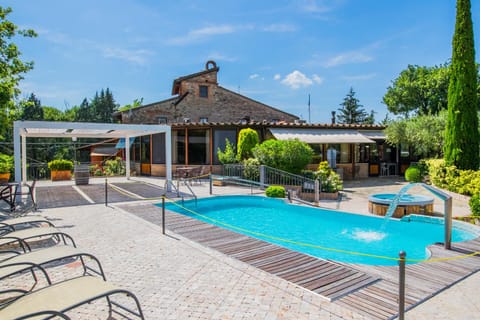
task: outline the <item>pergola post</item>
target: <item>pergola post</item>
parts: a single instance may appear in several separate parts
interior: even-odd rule
[[[126,173],[126,178],[129,179],[130,179],[131,168],[130,167],[130,137],[125,137],[125,155]]]
[[[22,175],[21,165],[22,167],[21,156],[21,151],[20,140],[21,138],[20,133],[20,129],[18,124],[15,120],[14,125],[14,134],[13,138],[14,142],[14,155],[15,177],[15,181],[17,182],[21,182],[22,180],[21,173]]]
[[[28,179],[27,174],[27,158],[26,143],[27,137],[23,135],[21,137],[21,160],[22,164],[21,166],[22,170],[22,174],[21,179],[22,183],[26,183],[27,179]]]
[[[171,190],[172,172],[172,162],[171,149],[172,151],[171,144],[171,130],[166,130],[165,133],[165,149],[166,175],[165,173],[166,179],[167,192],[173,191]]]

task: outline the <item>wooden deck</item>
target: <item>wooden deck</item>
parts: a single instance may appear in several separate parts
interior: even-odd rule
[[[392,319],[398,315],[398,267],[392,267],[345,264],[319,259],[272,244],[205,223],[183,215],[166,211],[166,229],[206,246],[317,293],[335,303],[372,319]],[[467,258],[407,265],[406,272],[406,309],[411,308],[477,271],[480,270],[480,256],[472,256]],[[437,245],[430,247],[432,258],[447,257],[453,258],[474,252],[480,251],[480,238],[467,242],[453,244],[451,252]],[[121,208],[155,224],[161,225],[161,208],[148,204],[125,204]]]

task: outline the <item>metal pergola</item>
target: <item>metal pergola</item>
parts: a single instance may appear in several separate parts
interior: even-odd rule
[[[17,182],[26,182],[27,176],[26,151],[26,137],[76,138],[125,138],[126,174],[126,178],[130,177],[130,138],[161,133],[165,133],[165,146],[166,184],[169,189],[172,177],[171,162],[171,127],[167,125],[147,124],[123,124],[101,123],[67,122],[31,121],[14,121],[14,152],[15,178]]]

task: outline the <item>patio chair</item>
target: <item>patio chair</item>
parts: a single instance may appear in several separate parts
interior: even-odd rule
[[[43,217],[38,215],[34,215],[32,216],[26,216],[17,218],[13,218],[2,220],[0,222],[0,234],[2,234],[2,231],[13,231],[17,230],[18,227],[23,226],[38,226],[42,224],[46,224],[51,227],[54,227],[54,225]]]
[[[35,190],[36,180],[33,180],[32,184],[25,183],[21,185],[19,184],[15,189],[14,203],[11,211],[10,216],[14,217],[18,217],[23,216],[32,211],[37,211],[37,205],[35,199]],[[20,201],[17,200],[20,199]]]
[[[66,313],[80,306],[94,301],[99,299],[106,298],[109,306],[109,316],[113,312],[123,314],[118,311],[113,309],[113,306],[117,307],[141,319],[145,319],[138,299],[132,292],[122,289],[111,283],[103,280],[97,277],[87,275],[63,281],[26,294],[8,303],[4,308],[0,310],[0,319],[42,319],[49,318],[53,315],[59,316],[64,319],[71,319]],[[112,296],[120,294],[133,298],[137,311],[133,310],[112,300]]]
[[[31,228],[18,231],[14,231],[3,235],[0,238],[0,247],[10,247],[15,245],[15,244],[21,248],[23,252],[32,251],[29,241],[33,239],[52,238],[58,243],[62,242],[66,245],[67,243],[66,238],[68,238],[73,246],[76,247],[76,244],[71,236],[56,228],[52,227],[46,227],[42,228]]]
[[[30,271],[34,280],[34,287],[37,283],[38,279],[35,273],[35,269],[39,270],[44,276],[48,284],[52,284],[52,282],[45,266],[53,262],[59,262],[63,260],[77,258],[81,261],[83,269],[83,275],[87,275],[89,271],[101,276],[104,281],[106,278],[102,267],[98,259],[94,256],[77,248],[60,244],[59,246],[45,248],[23,254],[19,254],[5,259],[0,262],[0,280],[25,271]],[[87,257],[95,261],[98,269],[94,269],[85,263],[84,257]],[[17,290],[15,291],[19,292],[22,290]],[[23,293],[27,293],[26,289]]]

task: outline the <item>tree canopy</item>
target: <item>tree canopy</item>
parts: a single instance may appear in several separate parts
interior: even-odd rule
[[[477,97],[477,77],[478,75],[475,63],[475,54],[473,29],[471,15],[471,6],[469,0],[457,0],[457,6],[455,30],[452,46],[452,60],[450,78],[448,90],[448,114],[446,126],[445,143],[445,161],[447,165],[455,165],[460,169],[467,169],[478,170],[480,161],[479,154],[479,144],[478,119],[477,110],[478,106]]]
[[[311,161],[314,153],[311,147],[307,143],[299,141],[298,139],[292,140],[278,140],[270,139],[256,146],[253,150],[254,157],[258,159],[261,164],[267,165],[278,169],[297,174],[299,174],[304,167]]]
[[[383,103],[387,105],[388,111],[396,115],[402,115],[406,118],[413,114],[415,115],[436,114],[441,110],[447,109],[447,97],[449,76],[448,65],[430,67],[414,65],[408,65],[407,69],[403,70],[387,89],[387,91],[383,98]]]
[[[400,144],[410,146],[414,154],[423,157],[439,157],[443,156],[444,137],[447,114],[446,109],[437,115],[422,115],[407,119],[403,119],[389,123],[387,128],[385,130],[387,143],[394,145]]]
[[[14,107],[14,99],[20,92],[18,88],[18,84],[23,78],[24,74],[33,69],[33,62],[25,62],[20,59],[21,53],[17,46],[13,41],[16,36],[31,37],[35,37],[36,33],[30,29],[19,29],[17,25],[7,19],[7,17],[12,11],[10,7],[5,8],[0,5],[0,129],[0,137],[5,135],[6,132],[11,125],[9,123],[9,113]]]
[[[341,108],[338,109],[337,118],[337,123],[348,124],[374,124],[374,114],[373,109],[370,114],[366,112],[363,107],[355,96],[355,92],[352,87],[347,94],[342,103],[340,104]]]

